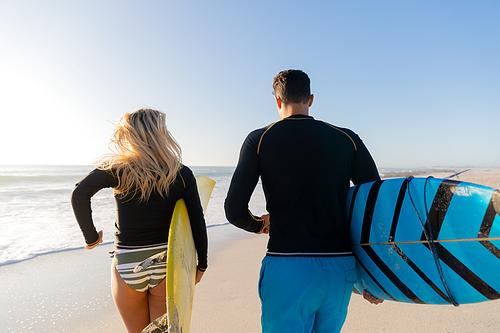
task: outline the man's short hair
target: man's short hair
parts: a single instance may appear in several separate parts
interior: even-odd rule
[[[274,95],[280,99],[282,103],[286,104],[293,103],[306,103],[309,101],[311,93],[310,88],[310,80],[307,74],[300,70],[284,70],[274,77],[273,84]]]

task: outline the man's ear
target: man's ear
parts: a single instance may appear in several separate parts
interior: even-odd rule
[[[310,108],[312,104],[314,99],[314,95],[312,93],[310,96],[309,102],[309,106]]]
[[[282,105],[280,98],[275,96],[275,98],[278,110],[279,109],[281,109]]]

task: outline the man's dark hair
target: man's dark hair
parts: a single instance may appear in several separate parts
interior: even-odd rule
[[[300,70],[284,70],[274,77],[273,84],[274,95],[280,99],[282,103],[288,104],[291,103],[306,103],[309,101],[311,93],[310,88],[310,80],[307,74]]]

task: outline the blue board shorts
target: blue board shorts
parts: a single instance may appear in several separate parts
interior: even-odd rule
[[[281,333],[340,332],[347,315],[347,310],[354,284],[357,280],[356,265],[354,256],[328,257],[276,257],[268,255],[263,259],[262,264],[259,283],[259,294],[262,305],[262,312],[261,321],[263,333]]]

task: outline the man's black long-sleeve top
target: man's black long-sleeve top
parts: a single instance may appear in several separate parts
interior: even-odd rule
[[[349,226],[344,217],[344,210],[347,194],[351,179],[355,185],[380,179],[376,166],[370,154],[358,135],[348,129],[340,128],[304,115],[293,115],[266,127],[253,131],[247,137],[241,149],[239,161],[232,178],[225,203],[226,218],[234,225],[250,232],[258,232],[262,228],[263,220],[249,212],[248,204],[259,178],[261,178],[266,201],[266,208],[270,215],[270,240],[268,244],[268,252],[287,254],[330,254],[351,252],[350,246]]]

